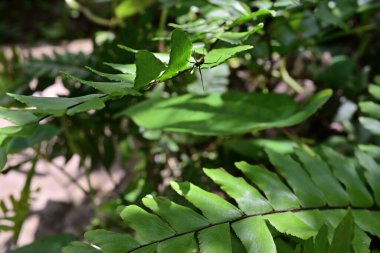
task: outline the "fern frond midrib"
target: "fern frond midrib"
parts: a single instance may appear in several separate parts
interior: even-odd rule
[[[198,233],[203,230],[211,227],[228,223],[232,224],[233,223],[247,218],[261,216],[265,216],[274,214],[279,213],[293,212],[293,213],[305,211],[322,210],[322,211],[329,210],[357,210],[380,211],[380,206],[374,205],[370,207],[355,207],[350,205],[344,206],[331,206],[325,205],[327,206],[315,207],[304,207],[291,209],[279,210],[274,210],[267,212],[260,213],[254,214],[245,214],[236,218],[229,220],[219,222],[215,223],[210,223],[209,225],[195,229],[180,233],[177,233],[171,236],[162,239],[138,246],[124,253],[130,253],[137,250],[157,243],[161,243],[174,238],[188,234],[193,233]]]

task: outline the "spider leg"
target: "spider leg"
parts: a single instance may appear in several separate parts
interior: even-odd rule
[[[198,66],[198,70],[201,78],[202,87],[204,92],[205,92],[203,80],[202,71],[201,73],[201,68],[202,67]]]
[[[195,65],[193,65],[190,70],[190,72],[192,75],[195,68]]]
[[[208,64],[213,64],[218,63],[221,58],[220,56],[218,60],[214,62],[210,62],[206,63],[207,62],[203,63],[203,64],[207,65]]]

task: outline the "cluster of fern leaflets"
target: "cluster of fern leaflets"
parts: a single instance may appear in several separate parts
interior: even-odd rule
[[[357,166],[353,161],[324,146],[319,154],[310,154],[300,150],[295,151],[294,156],[279,154],[268,150],[267,154],[275,170],[271,171],[263,167],[242,162],[235,163],[241,173],[241,177],[236,177],[221,169],[204,169],[204,173],[218,185],[230,201],[188,182],[178,183],[173,181],[171,187],[196,208],[191,208],[173,202],[166,198],[149,195],[142,199],[145,208],[133,205],[121,209],[120,216],[134,231],[135,236],[100,230],[89,231],[84,235],[89,244],[75,241],[64,249],[63,253],[85,252],[92,253],[163,252],[250,252],[254,253],[271,252],[306,252],[310,253],[341,252],[369,252],[371,236],[380,237],[380,185],[380,166],[368,155],[359,151],[355,154],[362,167]],[[285,235],[300,239],[294,248],[286,244],[281,237]],[[364,178],[359,176],[364,171]]]

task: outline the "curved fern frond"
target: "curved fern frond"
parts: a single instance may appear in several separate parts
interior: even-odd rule
[[[236,167],[242,172],[243,177],[236,177],[221,169],[204,169],[205,174],[216,183],[231,201],[225,199],[216,194],[204,190],[189,182],[178,183],[172,182],[171,187],[196,208],[192,208],[178,204],[166,198],[149,195],[142,199],[145,208],[134,205],[126,206],[120,213],[122,219],[135,231],[134,236],[101,230],[88,231],[84,236],[90,244],[75,242],[64,248],[63,253],[86,252],[92,253],[163,252],[251,252],[255,253],[280,252],[285,242],[280,238],[284,234],[298,239],[298,250],[303,249],[303,252],[369,252],[370,236],[380,237],[380,184],[380,167],[370,156],[358,151],[356,155],[359,162],[363,167],[359,170],[354,162],[329,148],[323,147],[320,155],[311,156],[300,150],[296,151],[294,157],[267,151],[270,160],[275,169],[271,171],[263,167],[242,162],[236,163]],[[364,169],[364,178],[359,177]]]

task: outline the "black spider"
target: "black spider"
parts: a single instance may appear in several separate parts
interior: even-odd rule
[[[201,80],[203,91],[205,91],[204,87],[202,71],[201,70],[201,66],[205,64],[207,65],[208,64],[212,64],[217,63],[220,59],[220,58],[216,61],[215,62],[205,63],[204,56],[205,58],[205,54],[203,54],[201,58],[197,60],[198,59],[194,58],[195,60],[195,62],[188,61],[188,62],[193,64],[193,65],[190,72],[194,72],[192,71],[196,68],[198,68],[199,73],[201,78]]]

